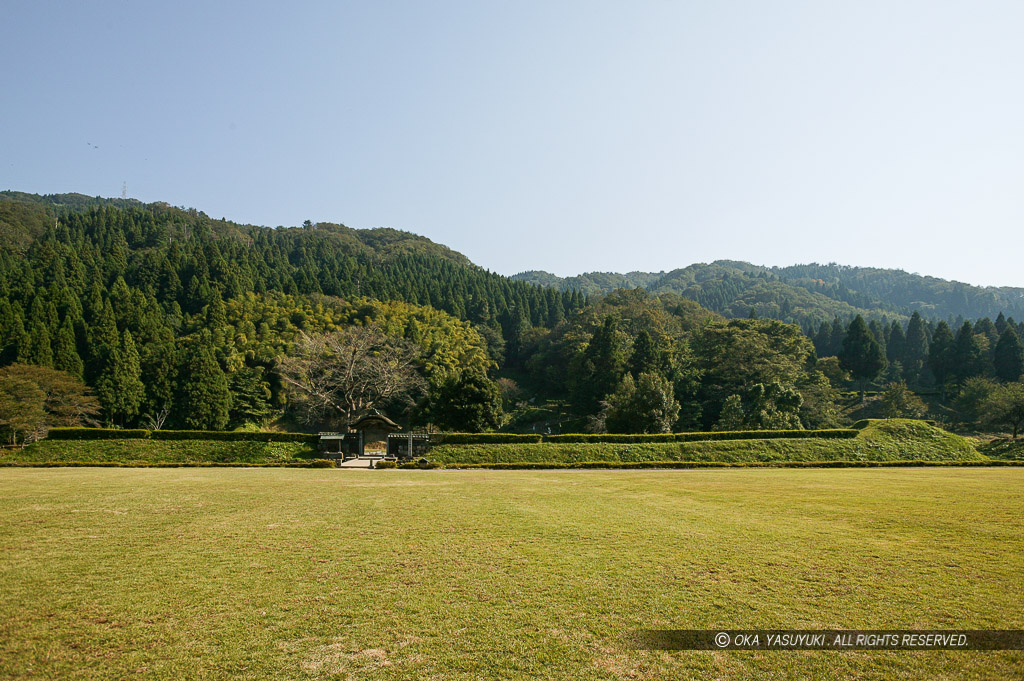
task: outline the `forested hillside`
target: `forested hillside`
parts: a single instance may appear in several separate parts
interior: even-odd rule
[[[221,427],[261,421],[287,402],[273,367],[300,332],[325,332],[356,323],[373,323],[421,347],[420,367],[436,386],[471,366],[487,371],[519,348],[518,340],[529,327],[552,327],[586,303],[583,295],[515,282],[472,265],[464,256],[423,238],[391,229],[355,230],[334,223],[275,229],[241,225],[161,204],[144,205],[70,195],[43,197],[7,193],[0,201],[0,364],[18,363],[51,367],[82,377],[99,395],[106,421],[128,426],[167,413],[169,424],[184,427]],[[432,371],[438,364],[448,367],[448,372]]]
[[[590,294],[605,293],[618,288],[639,286],[656,293],[667,292],[678,293],[728,317],[747,317],[752,309],[757,315],[800,324],[805,330],[838,316],[848,323],[857,313],[869,318],[907,319],[915,310],[932,320],[943,319],[950,323],[965,319],[995,318],[999,313],[1024,320],[1024,289],[1008,287],[980,287],[894,270],[814,264],[767,268],[742,262],[721,260],[708,264],[696,264],[666,273],[589,273],[563,279],[546,272],[532,271],[514,275],[512,279],[568,290],[578,289]]]
[[[891,415],[924,414],[910,390],[941,392],[954,413],[979,421],[1004,385],[1016,385],[1024,367],[1020,325],[1011,315],[938,321],[906,304],[882,306],[877,297],[899,288],[901,273],[859,274],[843,268],[792,268],[777,271],[726,261],[666,273],[592,276],[589,286],[568,285],[536,272],[522,282],[485,271],[448,248],[416,235],[389,229],[357,230],[330,222],[275,229],[212,219],[198,210],[66,194],[45,197],[7,192],[0,195],[0,427],[11,442],[25,442],[51,426],[99,423],[115,427],[215,429],[284,427],[337,428],[377,407],[407,424],[451,430],[583,430],[621,432],[664,432],[672,430],[829,428],[843,423],[838,391],[877,386],[892,390]],[[949,296],[966,296],[967,306],[1010,301],[1011,293],[952,287]],[[904,295],[907,301],[938,289],[934,286]]]

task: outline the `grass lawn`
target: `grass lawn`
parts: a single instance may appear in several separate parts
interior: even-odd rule
[[[734,678],[999,679],[1024,678],[1024,652],[662,652],[630,650],[623,637],[635,628],[1024,628],[1024,469],[913,469],[622,471],[354,471],[289,469],[0,469],[0,679],[486,679],[729,679]]]

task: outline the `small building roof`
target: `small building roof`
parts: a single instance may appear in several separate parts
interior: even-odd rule
[[[363,430],[369,427],[374,427],[385,430],[396,431],[401,429],[401,426],[396,423],[382,414],[377,413],[365,416],[360,419],[350,426],[352,429],[358,431]]]

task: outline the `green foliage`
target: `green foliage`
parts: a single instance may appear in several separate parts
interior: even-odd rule
[[[814,354],[813,343],[795,326],[772,320],[733,320],[725,324],[710,324],[694,337],[693,346],[696,363],[702,374],[701,391],[705,406],[705,422],[709,424],[717,421],[726,398],[731,395],[741,395],[755,385],[777,383],[781,386],[791,387],[808,374],[810,361]]]
[[[444,464],[434,461],[416,461],[414,462],[407,462],[398,464],[397,468],[409,470],[415,469],[424,470],[430,470],[442,468]]]
[[[131,333],[126,329],[121,336],[119,344],[111,348],[105,359],[104,365],[96,384],[96,391],[106,413],[115,421],[122,424],[129,420],[138,413],[144,394],[144,388],[140,378],[141,372],[138,354]]]
[[[607,315],[580,354],[573,372],[576,376],[573,393],[574,400],[584,412],[595,410],[603,399],[615,389],[621,379],[626,367],[625,339],[618,329],[618,322],[614,316]]]
[[[332,460],[328,459],[315,459],[309,462],[309,467],[314,468],[336,468],[336,462]]]
[[[960,390],[954,404],[958,420],[962,423],[982,424],[985,420],[986,403],[998,385],[990,379],[981,377],[974,377],[966,380]]]
[[[919,312],[915,311],[908,323],[903,355],[898,358],[902,365],[908,380],[915,383],[920,382],[928,361],[928,340],[924,322]]]
[[[721,409],[719,420],[715,427],[716,430],[723,431],[735,431],[743,428],[746,417],[746,411],[743,406],[741,395],[733,394],[726,398]]]
[[[851,323],[847,330],[842,349],[839,354],[840,365],[844,370],[849,371],[853,378],[862,382],[862,393],[864,383],[873,380],[884,368],[886,364],[884,352],[862,317],[858,315]]]
[[[1016,462],[1024,465],[1024,439],[999,438],[978,445],[979,452],[986,456],[997,460],[1009,462]]]
[[[442,429],[463,430],[475,432],[498,429],[502,424],[502,401],[499,387],[482,370],[463,370],[460,375],[451,378],[437,389],[431,399],[430,412],[432,422]]]
[[[519,280],[567,290],[583,290],[592,296],[617,289],[641,287],[655,293],[677,293],[730,318],[746,317],[754,307],[761,318],[770,317],[811,327],[838,318],[849,320],[858,314],[868,317],[907,315],[918,308],[934,319],[959,316],[992,317],[1003,312],[1024,320],[1024,297],[1020,288],[978,287],[897,270],[816,264],[766,268],[743,262],[721,260],[708,264],[696,264],[666,273],[589,273],[563,279],[545,272],[526,272],[515,276]]]
[[[965,321],[958,332],[954,342],[952,353],[951,371],[953,379],[960,383],[968,378],[981,375],[985,372],[988,353],[987,348],[987,341],[983,342],[981,337],[975,333],[971,324]]]
[[[927,412],[927,408],[923,401],[914,393],[910,390],[904,381],[890,383],[881,394],[881,406],[882,414],[887,418],[900,418],[921,419]]]
[[[83,376],[84,365],[77,350],[74,330],[69,318],[65,318],[64,322],[61,326],[54,342],[54,368],[79,378]]]
[[[993,363],[996,376],[1003,382],[1019,381],[1024,373],[1024,348],[1012,326],[1007,325],[999,337],[994,349]]]
[[[374,469],[394,469],[398,467],[398,462],[391,460],[383,460],[376,461],[373,465]]]
[[[767,385],[757,384],[751,387],[748,391],[750,406],[747,426],[760,430],[793,429],[802,429],[799,414],[804,399],[796,389],[782,385],[776,381]]]
[[[272,392],[268,381],[264,380],[264,369],[261,365],[254,367],[243,367],[231,373],[228,378],[231,403],[229,414],[229,422],[238,425],[250,423],[260,424],[268,419],[274,413],[270,403],[272,396]]]
[[[0,428],[8,432],[10,444],[25,443],[39,438],[45,430],[46,414],[44,408],[45,395],[37,384],[23,377],[11,376],[0,379]]]
[[[1015,382],[1001,385],[994,389],[985,402],[983,408],[988,423],[997,426],[1006,426],[1012,428],[1012,437],[1016,438],[1021,427],[1024,422],[1024,383]]]
[[[811,429],[834,428],[840,426],[840,418],[835,404],[839,398],[839,392],[821,370],[815,370],[808,373],[798,381],[796,388],[802,400],[799,410],[799,420],[804,427]],[[820,368],[822,363],[820,360],[815,367]]]
[[[939,386],[944,386],[954,377],[955,365],[955,339],[948,325],[945,321],[940,321],[936,327],[929,347],[927,363],[933,374]]]
[[[195,339],[191,340],[183,351],[183,361],[178,369],[178,393],[179,397],[176,401],[176,421],[187,428],[207,430],[224,428],[228,423],[231,400],[227,379],[215,356],[211,336],[207,331]]]
[[[616,391],[608,396],[603,418],[606,429],[612,433],[669,433],[679,416],[680,405],[675,400],[673,387],[669,381],[656,373],[641,373],[635,382],[631,374],[626,374]]]
[[[586,302],[583,296],[517,283],[475,267],[463,256],[411,234],[389,230],[352,230],[340,225],[310,225],[308,229],[270,229],[242,226],[160,204],[5,193],[0,199],[0,223],[0,235],[28,239],[6,251],[0,243],[0,364],[21,359],[83,374],[88,384],[99,388],[108,420],[126,424],[157,422],[169,413],[173,423],[221,427],[227,403],[230,423],[261,422],[280,413],[285,404],[283,387],[272,374],[279,357],[286,355],[300,332],[334,331],[347,326],[376,323],[398,337],[408,331],[424,352],[419,370],[434,387],[473,368],[491,371],[494,357],[501,358],[513,310],[529,329],[555,325]],[[210,333],[210,346],[236,400],[226,399],[219,378],[213,376],[211,401],[197,400],[197,388],[179,368],[191,360],[179,355],[203,329]],[[139,403],[131,359],[120,348],[125,333],[130,333],[138,353],[144,396]]]
[[[44,436],[50,428],[62,426],[74,426],[87,423],[94,423],[99,411],[98,401],[78,377],[48,367],[14,364],[0,369],[0,426],[9,432],[12,444],[29,442]]]

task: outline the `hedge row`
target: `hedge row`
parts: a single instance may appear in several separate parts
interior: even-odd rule
[[[161,430],[152,432],[150,437],[155,440],[199,440],[232,441],[283,442],[303,442],[313,444],[319,443],[319,435],[314,434],[238,431],[206,431],[184,430]]]
[[[581,462],[535,462],[462,464],[456,463],[445,464],[445,469],[491,469],[514,470],[570,469],[692,469],[715,468],[866,468],[889,467],[981,467],[1024,466],[1024,461],[1002,460],[976,461],[934,461],[912,460],[884,461],[861,461],[842,460],[813,462],[799,461],[745,462],[679,461],[627,462],[605,461]]]
[[[281,462],[259,463],[229,462],[102,462],[77,461],[21,462],[0,462],[0,468],[43,468],[66,467],[107,467],[130,468],[181,468],[204,467],[249,468],[336,468],[335,462],[327,459],[317,459],[303,462]]]
[[[203,440],[226,441],[283,442],[302,442],[314,444],[319,443],[319,436],[301,433],[281,433],[271,432],[167,430],[153,431],[142,429],[73,428],[53,428],[48,432],[47,439],[56,440],[140,439],[167,440]]]
[[[46,437],[53,440],[86,440],[109,439],[149,439],[150,431],[143,429],[116,429],[94,428],[82,428],[51,428]]]
[[[535,462],[467,464],[431,462],[427,464],[405,463],[397,465],[401,469],[490,469],[513,470],[570,469],[697,469],[720,468],[867,468],[890,467],[1023,467],[1024,460],[948,461],[901,460],[897,461],[842,461],[794,462],[709,462],[689,461],[623,462],[605,461],[561,463],[557,462]],[[120,462],[0,462],[0,468],[106,467],[129,468],[182,468],[205,467],[248,468],[333,468],[336,464],[332,460],[319,459],[306,462],[249,463],[191,462],[126,463]],[[378,463],[379,468],[391,468],[395,466],[382,466]]]
[[[542,442],[542,435],[538,434],[483,433],[438,433],[430,435],[431,445],[446,444],[507,444],[538,443]]]
[[[825,430],[784,430],[762,431],[719,431],[652,434],[579,434],[549,435],[544,438],[546,442],[577,443],[639,443],[684,442],[724,440],[780,439],[831,439],[854,438],[859,434],[856,429],[829,429]]]

